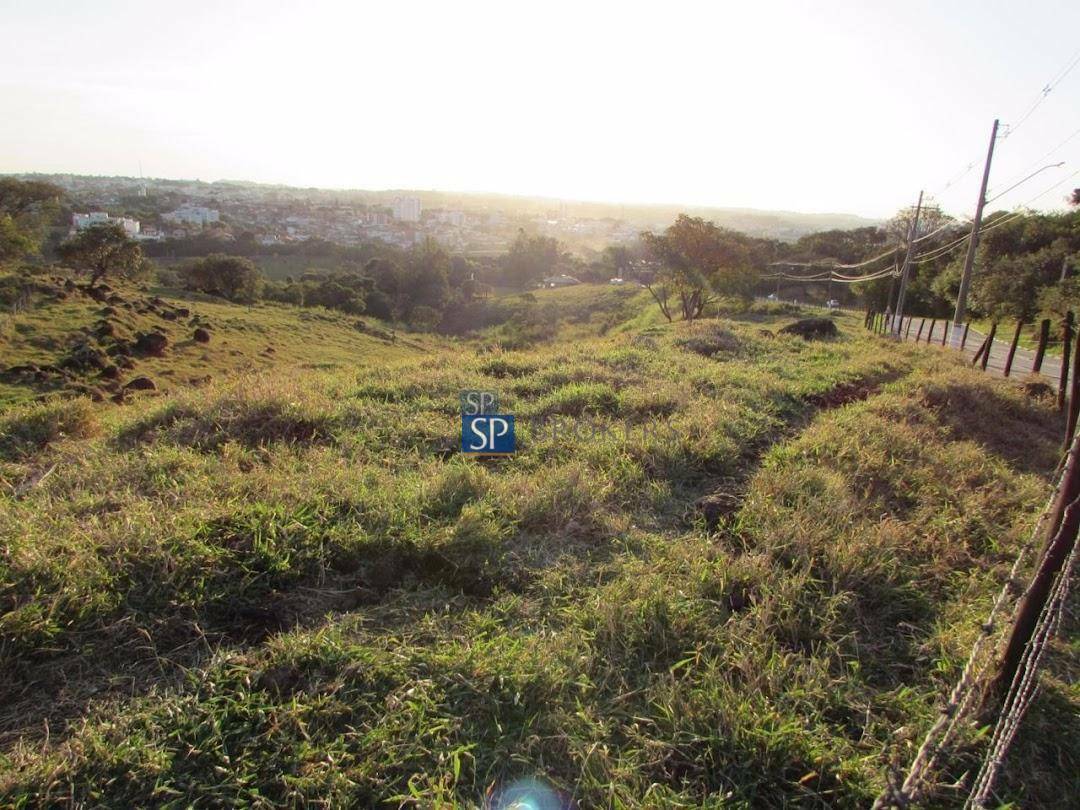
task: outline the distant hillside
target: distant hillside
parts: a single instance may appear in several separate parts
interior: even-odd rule
[[[446,208],[516,217],[607,219],[623,221],[641,229],[663,229],[680,213],[690,213],[753,236],[793,241],[806,234],[824,230],[854,228],[877,224],[881,221],[846,213],[811,213],[740,208],[707,207],[672,204],[625,204],[489,193],[470,193],[409,189],[368,190],[307,188],[233,180],[205,181],[158,178],[104,177],[57,174],[22,174],[17,177],[42,179],[54,182],[71,191],[137,194],[144,185],[160,191],[224,202],[238,192],[250,203],[252,195],[277,203],[287,200],[304,200],[319,204],[390,205],[397,196],[416,196],[425,209]]]

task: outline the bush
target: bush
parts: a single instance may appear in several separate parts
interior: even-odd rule
[[[248,303],[253,301],[258,297],[262,281],[260,272],[251,260],[243,257],[220,254],[213,254],[195,262],[184,270],[185,286],[189,289],[210,294],[218,295],[230,301]]]

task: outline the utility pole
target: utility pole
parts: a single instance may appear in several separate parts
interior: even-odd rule
[[[999,124],[998,119],[994,119],[993,125],[971,233],[960,285],[953,322],[951,345],[958,348],[963,328],[963,322],[966,317],[966,303],[976,251],[978,246],[982,216],[985,203],[989,175]]]
[[[921,212],[921,208],[924,192],[920,190],[914,216],[908,230],[906,251],[901,274],[900,286],[895,313],[893,321],[894,327],[892,331],[898,336],[903,323],[903,311],[915,237]]]

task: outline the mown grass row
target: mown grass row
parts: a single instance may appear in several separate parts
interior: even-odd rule
[[[2,723],[17,736],[3,760],[0,790],[15,803],[168,804],[478,805],[489,787],[538,776],[585,806],[862,806],[878,791],[890,761],[906,757],[956,670],[1000,575],[1046,493],[1056,438],[1056,418],[1010,389],[909,347],[892,347],[852,330],[836,342],[816,343],[766,336],[754,324],[712,323],[623,332],[579,345],[509,353],[452,349],[416,361],[269,382],[261,378],[106,413],[69,403],[6,413],[3,474],[21,494],[4,495],[0,527],[9,537],[0,582],[9,709]],[[484,464],[456,455],[458,391],[493,387],[520,421],[519,454]],[[740,510],[710,532],[687,506],[721,484],[746,497]],[[602,428],[577,445],[532,427],[559,417]],[[44,716],[79,719],[42,749],[34,730]],[[822,412],[838,385],[859,388],[866,400]],[[52,463],[58,470],[35,487],[20,487]]]

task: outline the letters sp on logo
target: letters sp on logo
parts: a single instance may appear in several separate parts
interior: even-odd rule
[[[492,391],[470,390],[460,392],[460,410],[462,415],[497,415],[499,408],[499,399],[497,393]]]
[[[515,449],[514,415],[478,414],[476,415],[462,415],[462,428],[461,451],[467,453],[493,455],[512,454]]]

